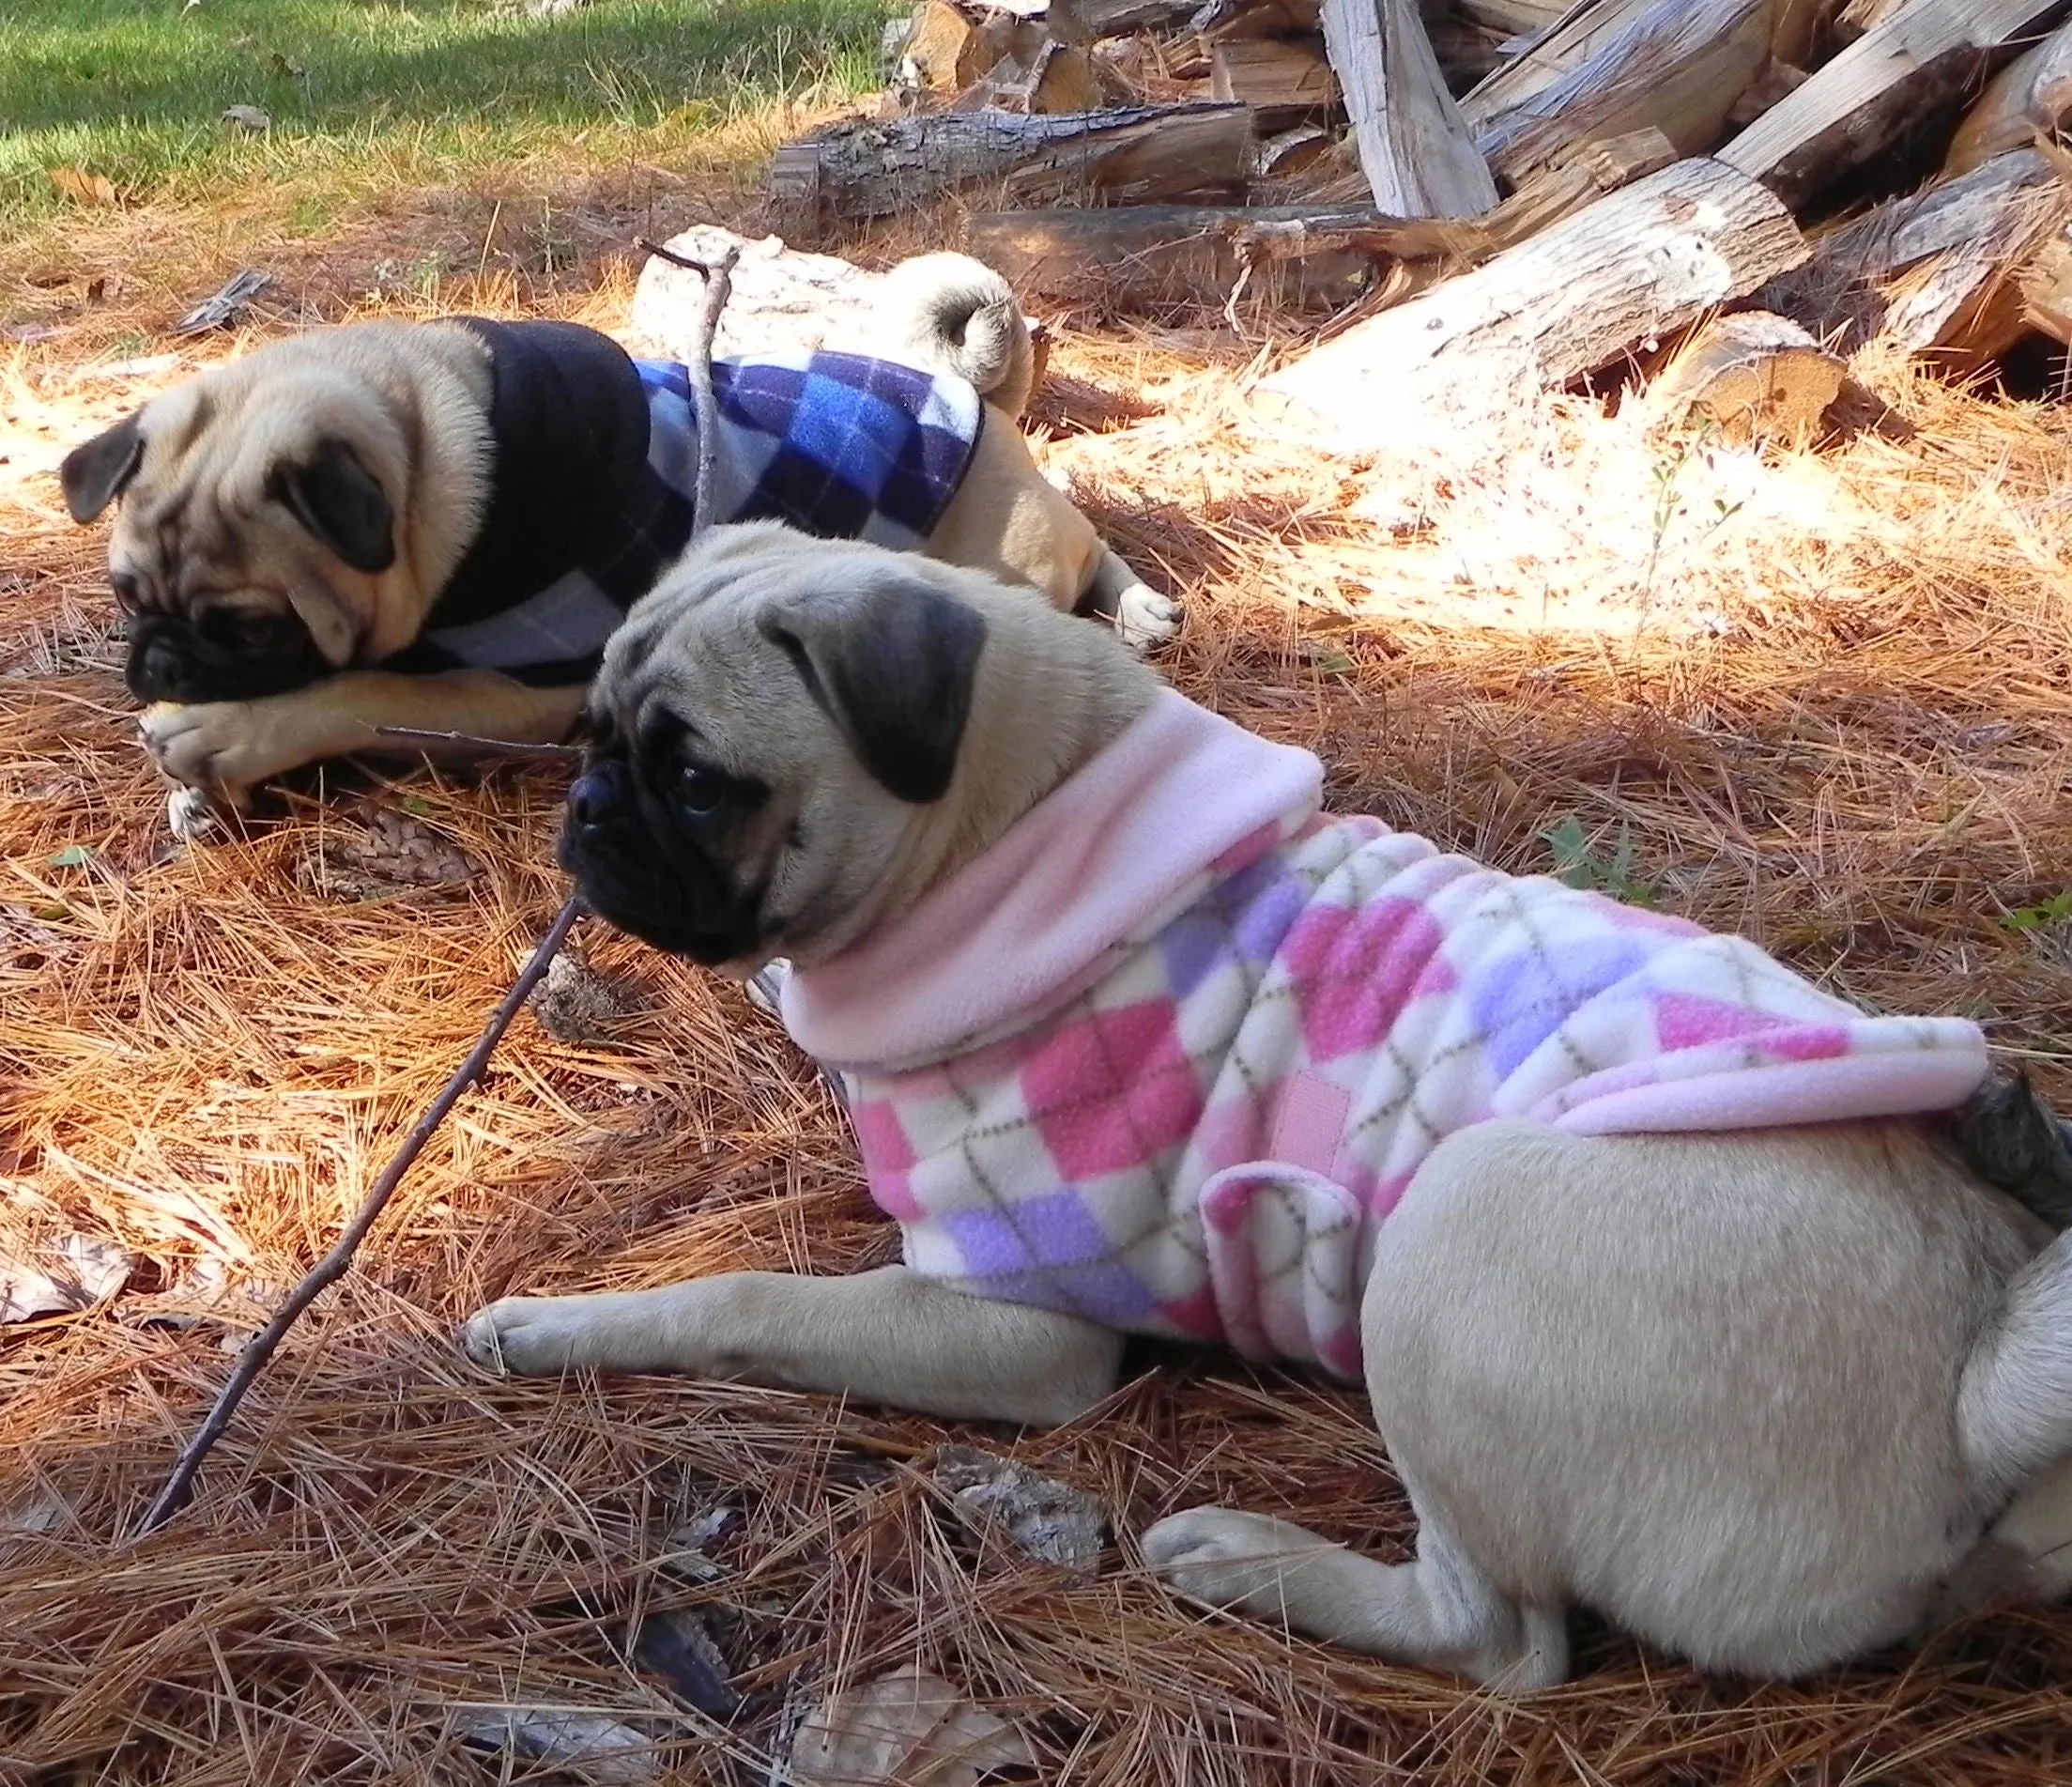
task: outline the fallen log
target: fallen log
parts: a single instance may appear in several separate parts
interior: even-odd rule
[[[1319,39],[1282,40],[1238,39],[1216,44],[1210,58],[1210,95],[1216,100],[1242,102],[1251,107],[1257,130],[1276,131],[1334,108],[1340,101],[1340,91]]]
[[[1543,171],[1480,220],[1409,220],[1390,217],[1361,202],[1241,208],[1185,207],[1077,208],[980,214],[968,223],[965,247],[1030,295],[1125,308],[1168,303],[1222,304],[1249,266],[1248,294],[1296,309],[1338,308],[1415,264],[1423,271],[1389,287],[1399,300],[1447,274],[1478,264],[1610,192],[1671,164],[1676,154],[1660,132],[1645,131],[1588,147],[1562,166]]]
[[[1848,379],[1847,365],[1795,323],[1767,312],[1750,311],[1711,319],[1695,331],[1647,392],[1650,420],[1656,427],[1676,428],[1698,423],[1737,443],[1761,439],[1806,442],[1822,432],[1824,416]]]
[[[1993,78],[1954,133],[1942,168],[1945,177],[1963,174],[2005,151],[2030,146],[2037,132],[2053,137],[2072,114],[2072,23],[2067,23],[2017,58]]]
[[[2065,0],[1913,0],[1843,51],[1723,147],[1717,159],[1762,182],[1794,208],[1885,152],[1909,127],[1975,85],[1997,58],[2057,16]]]
[[[1806,243],[1788,212],[1768,191],[1717,162],[1695,158],[1678,163],[1587,207],[1484,264],[1358,325],[1261,382],[1256,391],[1265,403],[1324,428],[1347,449],[1407,443],[1465,404],[1493,401],[1523,381],[1533,388],[1563,385],[1623,358],[1763,285],[1805,259]]]
[[[1175,206],[1041,209],[976,215],[967,223],[967,251],[1005,275],[1024,295],[1128,309],[1185,304],[1222,306],[1251,260],[1248,233],[1265,227],[1325,232],[1383,227],[1394,221],[1366,206],[1230,208]],[[1266,301],[1298,311],[1339,308],[1362,295],[1372,279],[1375,259],[1372,247],[1338,241],[1312,254],[1282,256],[1256,269],[1246,289]]]
[[[2072,209],[2072,194],[2043,154],[2018,149],[1919,194],[1893,200],[1818,239],[1805,265],[1768,285],[1757,300],[1762,307],[1790,317],[1842,353],[1851,353],[1873,340],[1911,355],[1933,352],[1954,367],[1968,367],[2002,353],[2026,331],[2018,273]]]
[[[1069,194],[1133,204],[1214,190],[1240,192],[1248,179],[1253,135],[1251,112],[1240,104],[1126,106],[1066,115],[1018,116],[982,111],[839,125],[777,150],[771,177],[772,194],[793,229],[826,220],[890,216],[959,187],[995,182],[1012,203],[1040,204]]]
[[[1324,0],[1321,17],[1329,63],[1340,84],[1374,201],[1382,211],[1404,218],[1478,216],[1496,204],[1496,188],[1488,167],[1475,147],[1440,69],[1414,0]]]
[[[1498,174],[1513,179],[1580,142],[1646,127],[1659,129],[1685,154],[1707,153],[1721,142],[1729,113],[1769,60],[1774,0],[1654,0],[1595,41],[1591,54],[1513,104],[1491,113],[1486,101],[1470,115],[1481,118],[1476,144]],[[1483,87],[1502,89],[1501,72]]]

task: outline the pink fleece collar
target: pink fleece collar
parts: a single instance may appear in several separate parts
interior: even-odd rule
[[[1321,802],[1322,767],[1312,752],[1266,742],[1166,688],[1119,737],[1025,814],[994,846],[916,904],[835,958],[791,976],[781,999],[786,1025],[799,1045],[821,1062],[845,1067],[916,1062],[940,1055],[1021,1014],[1039,1009],[1084,980],[1114,947],[1137,934],[1182,889],[1233,848],[1293,812],[1312,813]]]

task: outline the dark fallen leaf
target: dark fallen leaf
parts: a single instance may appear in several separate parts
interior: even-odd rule
[[[679,1610],[651,1615],[643,1620],[634,1638],[633,1656],[640,1666],[664,1678],[683,1700],[706,1716],[722,1720],[731,1718],[742,1699],[729,1684],[728,1663],[697,1610]]]

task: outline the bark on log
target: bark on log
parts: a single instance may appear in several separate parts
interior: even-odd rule
[[[1997,74],[1955,131],[1942,169],[1946,177],[1963,174],[2008,150],[2032,145],[2036,132],[2055,136],[2072,111],[2072,24],[2064,24]]]
[[[1710,152],[1724,137],[1729,112],[1769,60],[1774,0],[1655,0],[1616,30],[1597,39],[1592,53],[1522,100],[1494,113],[1487,112],[1486,90],[1504,83],[1502,71],[1486,85],[1476,143],[1497,172],[1512,179],[1579,142],[1646,127],[1660,129],[1686,155]]]
[[[2056,17],[2065,0],[1914,0],[1842,52],[1721,150],[1718,159],[1766,184],[1794,208],[1883,152],[1911,125],[1975,84],[1997,58]]]
[[[1341,85],[1374,204],[1383,211],[1401,217],[1474,217],[1493,208],[1498,195],[1491,173],[1471,141],[1427,36],[1415,0],[1323,0],[1322,22],[1331,67]]]
[[[1331,109],[1339,103],[1341,92],[1318,39],[1294,40],[1238,39],[1218,44],[1211,54],[1211,97],[1217,100],[1241,102],[1251,106],[1257,130],[1278,131]]]
[[[1695,331],[1647,392],[1650,419],[1658,427],[1679,427],[1698,420],[1736,443],[1759,439],[1803,441],[1819,436],[1823,415],[1842,392],[1847,376],[1846,364],[1793,322],[1766,312],[1751,311],[1712,319]]]
[[[1907,353],[1936,353],[1957,367],[1967,367],[2005,350],[2025,330],[2018,272],[2068,213],[2068,192],[2049,161],[2034,150],[2017,150],[1923,193],[1891,201],[1819,239],[1804,267],[1773,283],[1757,299],[1762,307],[1791,317],[1840,352],[1850,353],[1874,339]]]
[[[772,171],[772,193],[790,220],[888,216],[956,188],[984,182],[998,183],[1012,202],[1039,204],[1069,194],[1096,195],[1118,202],[1143,202],[1215,189],[1240,191],[1248,179],[1252,144],[1251,114],[1242,105],[1204,104],[1174,107],[1129,106],[1069,115],[1027,116],[976,112],[842,125],[778,150]]]
[[[1356,327],[1262,382],[1258,390],[1267,403],[1305,410],[1349,449],[1404,442],[1465,403],[1488,400],[1522,380],[1540,387],[1566,384],[1697,319],[1803,261],[1807,246],[1787,210],[1764,189],[1714,161],[1689,159],[1599,201],[1469,272]]]

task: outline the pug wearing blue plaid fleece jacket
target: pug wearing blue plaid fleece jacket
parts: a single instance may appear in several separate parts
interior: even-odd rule
[[[552,743],[574,729],[606,638],[689,541],[698,450],[696,407],[683,365],[633,360],[606,335],[573,324],[459,319],[328,328],[279,343],[180,385],[69,454],[60,474],[70,514],[84,524],[119,501],[109,549],[110,584],[129,621],[128,686],[146,706],[142,737],[169,781],[173,828],[192,836],[220,809],[244,809],[255,785],[302,764],[377,747],[387,727]],[[1180,612],[1130,572],[1036,467],[1016,425],[1035,377],[1032,338],[1005,280],[969,257],[941,253],[905,262],[883,281],[855,353],[815,350],[714,362],[722,437],[714,520],[776,520],[821,538],[862,540],[990,573],[1063,607],[1098,614],[1139,646],[1171,635]]]

